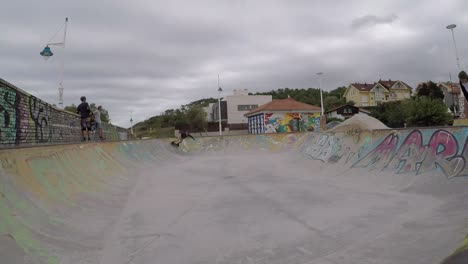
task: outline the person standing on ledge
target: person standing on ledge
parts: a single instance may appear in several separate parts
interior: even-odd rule
[[[87,97],[83,96],[79,99],[81,100],[81,104],[77,107],[77,113],[80,115],[81,119],[81,125],[83,141],[86,141],[85,133],[85,131],[87,136],[87,140],[90,141],[90,134],[91,126],[90,121],[91,111],[89,105],[86,101],[86,98]]]
[[[102,107],[103,106],[98,106],[97,110],[92,114],[94,114],[95,124],[95,128],[98,133],[99,137],[100,140],[104,140],[102,129],[101,113]]]

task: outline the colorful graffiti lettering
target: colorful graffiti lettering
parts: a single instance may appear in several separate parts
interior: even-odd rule
[[[405,137],[401,144],[399,144],[400,135],[393,133],[390,134],[372,150],[354,163],[352,167],[363,167],[371,169],[391,170],[398,174],[403,173],[412,173],[419,174],[437,169],[439,169],[449,178],[461,176],[466,164],[464,156],[467,145],[465,138],[465,145],[459,154],[459,145],[457,139],[453,134],[446,130],[437,130],[430,134],[427,144],[424,144],[424,138],[423,134],[429,131],[413,130]]]
[[[17,132],[16,134],[17,120],[16,113],[18,97],[17,93],[14,90],[7,88],[0,90],[0,141],[6,141],[12,143],[17,143]]]
[[[334,163],[339,161],[346,156],[346,160],[348,160],[356,154],[351,152],[351,148],[345,144],[342,139],[333,135],[323,134],[314,134],[312,140],[307,143],[303,153],[316,160],[320,160],[325,162]]]

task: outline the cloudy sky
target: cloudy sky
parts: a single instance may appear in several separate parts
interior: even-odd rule
[[[56,0],[26,1],[3,1],[0,19],[0,77],[30,93],[51,103],[57,103],[57,91],[61,58],[65,58],[64,93],[65,105],[78,104],[80,95],[87,95],[88,101],[103,105],[109,111],[113,123],[127,128],[132,111],[134,120],[138,122],[169,109],[203,98],[217,97],[217,75],[220,73],[224,96],[231,93],[233,89],[248,89],[253,92],[287,87],[292,88],[318,87],[316,72],[324,72],[323,89],[328,90],[354,82],[372,82],[380,79],[400,79],[413,86],[422,80],[444,81],[458,75],[451,33],[445,27],[449,24],[458,24],[455,33],[460,57],[468,62],[468,1],[464,0],[378,0],[337,0],[333,1],[311,0],[193,0],[179,1],[139,0],[131,1],[109,0],[90,0],[70,1]],[[38,55],[47,42],[61,42],[61,32],[54,38],[63,25],[65,17],[69,17],[65,56],[61,47],[52,47],[55,56],[47,62]]]

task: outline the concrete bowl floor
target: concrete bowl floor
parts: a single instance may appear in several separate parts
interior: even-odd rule
[[[137,264],[160,263],[268,263],[272,264],[293,263],[297,264],[368,263],[390,264],[399,263],[438,263],[454,249],[466,232],[468,212],[467,208],[468,192],[448,197],[440,197],[409,191],[387,184],[379,184],[380,175],[358,170],[325,170],[321,161],[312,161],[294,153],[269,153],[260,151],[237,154],[189,156],[175,163],[157,163],[142,171],[111,234],[105,242],[100,263],[105,264],[132,263]]]

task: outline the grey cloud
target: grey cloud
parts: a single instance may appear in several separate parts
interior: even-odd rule
[[[374,15],[367,15],[354,19],[351,24],[351,28],[353,29],[357,29],[365,27],[367,27],[379,24],[390,24],[397,20],[398,16],[394,14],[387,16],[381,16],[381,17]]]

